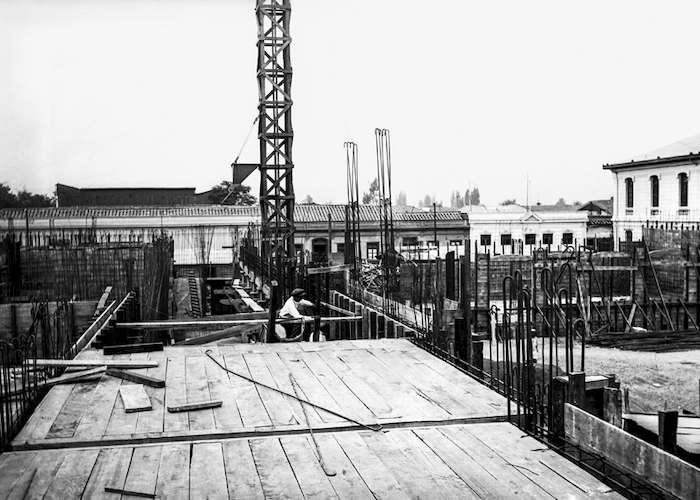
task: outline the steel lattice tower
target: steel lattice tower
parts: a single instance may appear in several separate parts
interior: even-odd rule
[[[265,260],[276,259],[278,264],[294,253],[294,212],[295,198],[292,179],[293,164],[292,155],[293,134],[291,109],[292,105],[291,92],[292,71],[290,50],[291,38],[289,29],[291,10],[290,0],[257,0],[256,11],[258,26],[258,71],[259,111],[258,134],[260,145],[260,168],[261,172],[260,199],[262,222],[262,253]]]

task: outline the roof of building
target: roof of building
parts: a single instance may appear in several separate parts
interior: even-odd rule
[[[673,158],[677,158],[691,155],[700,156],[700,134],[698,134],[655,149],[650,151],[616,163],[603,165],[603,168],[609,169],[615,167],[624,166],[635,163],[652,162],[657,162]]]
[[[78,218],[82,219],[97,218],[156,217],[206,217],[247,216],[259,219],[260,209],[258,205],[247,206],[233,205],[178,205],[176,206],[132,206],[68,207],[10,208],[0,210],[0,218],[10,219],[39,218],[51,219],[64,218]],[[328,221],[329,213],[333,222],[345,221],[345,205],[296,204],[295,209],[295,222],[319,222]],[[431,212],[422,210],[401,211],[394,209],[393,214],[394,221],[450,221],[465,220],[467,216],[455,210]],[[359,205],[359,221],[380,221],[379,207],[374,205]]]
[[[613,198],[598,200],[592,200],[580,206],[578,210],[583,211],[598,211],[605,212],[612,215],[613,209]]]

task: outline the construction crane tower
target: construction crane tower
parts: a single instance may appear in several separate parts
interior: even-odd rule
[[[257,0],[256,13],[258,28],[258,54],[257,73],[259,100],[258,136],[260,145],[260,201],[262,225],[262,256],[265,261],[284,268],[287,279],[293,279],[291,268],[294,251],[294,211],[295,199],[292,177],[293,168],[292,145],[293,141],[291,83],[292,79],[290,22],[291,8],[290,0]]]

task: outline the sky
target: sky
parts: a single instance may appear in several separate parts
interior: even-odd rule
[[[448,205],[453,192],[479,188],[482,204],[495,205],[505,200],[549,204],[608,198],[613,194],[612,174],[602,167],[699,133],[700,108],[697,21],[700,17],[700,2],[604,1],[569,2],[553,1],[291,0],[294,189],[298,202],[309,196],[317,203],[346,203],[346,140],[359,145],[359,189],[366,192],[377,171],[374,129],[389,129],[391,141],[392,194],[405,193],[409,204],[417,205],[427,195]],[[199,193],[232,178],[231,162],[259,163],[257,130],[250,130],[258,110],[255,0],[1,0],[0,5],[0,181],[13,189],[51,195],[57,183],[82,188],[109,187],[194,187]],[[256,171],[246,183],[257,197],[260,177]]]

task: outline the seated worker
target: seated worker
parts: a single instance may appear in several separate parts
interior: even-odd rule
[[[305,325],[304,332],[302,332],[302,322],[296,322],[284,325],[286,340],[291,341],[292,339],[296,340],[302,333],[305,333],[304,340],[308,340],[308,332],[311,332],[314,317],[303,314],[315,306],[313,303],[304,299],[306,295],[303,289],[297,288],[292,291],[292,293],[290,297],[278,312],[279,319],[292,318],[303,318],[305,322],[309,322],[309,325]]]

